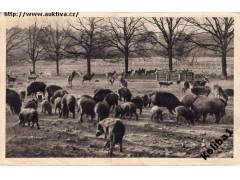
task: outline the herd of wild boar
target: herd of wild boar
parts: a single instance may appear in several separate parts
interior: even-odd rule
[[[11,112],[19,115],[19,125],[24,127],[26,123],[33,128],[35,125],[40,130],[39,119],[39,112],[36,110],[41,103],[41,113],[52,115],[57,115],[58,113],[59,118],[67,118],[70,116],[76,119],[76,113],[79,114],[79,118],[78,122],[81,124],[84,120],[84,116],[92,121],[97,122],[96,136],[105,135],[106,142],[105,147],[109,149],[109,155],[112,155],[114,145],[119,144],[120,148],[120,152],[122,152],[122,142],[125,131],[124,121],[122,119],[127,118],[132,119],[133,117],[137,122],[141,116],[143,108],[150,107],[151,116],[150,119],[157,122],[163,121],[162,107],[165,107],[171,114],[175,116],[178,122],[180,117],[184,118],[189,125],[194,125],[202,116],[202,122],[204,123],[208,114],[212,114],[215,115],[216,123],[219,123],[221,119],[224,115],[228,100],[229,97],[233,96],[233,89],[224,89],[219,85],[215,85],[212,89],[207,85],[209,81],[207,78],[195,81],[175,82],[178,84],[182,84],[182,91],[185,95],[180,100],[172,93],[165,91],[158,91],[140,96],[134,96],[127,87],[127,80],[122,76],[119,80],[122,86],[115,93],[110,89],[101,88],[95,89],[93,96],[85,94],[80,97],[76,97],[58,85],[47,85],[43,82],[39,81],[32,82],[27,86],[26,90],[19,93],[12,89],[6,88],[6,103],[9,105]],[[24,103],[24,107],[21,106],[25,98],[25,94],[34,98]],[[160,86],[169,86],[174,82],[159,82]],[[115,73],[108,73],[108,78],[111,79]],[[140,73],[144,70],[139,69],[136,73]],[[68,80],[70,85],[71,85],[71,76]],[[214,96],[208,96],[211,92]],[[113,117],[109,115],[113,112]]]

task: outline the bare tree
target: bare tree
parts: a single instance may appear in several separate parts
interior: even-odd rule
[[[87,75],[91,75],[91,60],[94,55],[97,51],[101,51],[101,43],[100,41],[102,33],[102,29],[99,23],[103,20],[102,18],[88,17],[86,18],[78,18],[77,22],[75,24],[71,24],[70,26],[72,30],[68,32],[68,36],[71,40],[71,44],[67,51],[68,53],[73,54],[77,56],[83,56],[87,61]]]
[[[6,56],[7,60],[11,58],[13,56],[12,52],[19,48],[23,45],[23,30],[21,28],[15,27],[11,27],[13,28],[7,29],[6,34]]]
[[[56,72],[58,76],[59,74],[59,60],[63,58],[65,55],[65,51],[68,46],[68,42],[66,39],[66,34],[67,30],[64,29],[59,27],[58,23],[54,29],[51,25],[50,27],[50,25],[44,28],[43,29],[43,37],[41,40],[42,45],[45,51],[49,58],[53,59],[56,63]]]
[[[43,49],[40,42],[41,37],[41,33],[42,29],[37,26],[37,22],[35,22],[34,25],[30,26],[27,31],[27,53],[30,58],[30,59],[32,63],[33,69],[33,73],[36,73],[36,61],[38,60],[39,56]]]
[[[174,51],[175,45],[179,42],[181,42],[185,34],[185,29],[187,26],[187,22],[183,20],[183,18],[163,17],[153,17],[151,18],[146,18],[146,19],[149,23],[153,25],[154,31],[153,29],[154,33],[152,35],[152,43],[160,45],[166,53],[167,56],[169,60],[169,70],[172,71],[173,69],[173,63],[172,63],[174,55]]]
[[[213,17],[211,18],[198,19],[194,18],[186,18],[186,21],[190,23],[195,27],[198,28],[195,30],[197,35],[201,34],[206,35],[204,36],[208,38],[197,39],[193,39],[194,42],[201,47],[217,52],[221,55],[222,61],[222,75],[226,80],[227,78],[227,65],[226,61],[228,52],[234,48],[230,45],[233,41],[234,35],[234,19],[231,17]]]
[[[108,23],[106,27],[109,43],[112,52],[117,51],[119,51],[124,57],[125,69],[125,73],[129,72],[128,71],[129,56],[132,54],[133,55],[143,55],[146,50],[145,43],[147,39],[147,35],[146,30],[144,26],[144,21],[143,23],[142,18],[126,17],[121,17],[119,18],[109,18]]]

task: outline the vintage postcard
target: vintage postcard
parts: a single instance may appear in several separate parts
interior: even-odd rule
[[[90,13],[68,12],[2,12],[0,18],[0,56],[1,60],[0,69],[1,94],[0,147],[0,163],[7,165],[207,165],[234,165],[239,164],[240,158],[239,93],[240,24],[239,13]]]

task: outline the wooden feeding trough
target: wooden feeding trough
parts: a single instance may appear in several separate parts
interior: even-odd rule
[[[180,81],[178,80],[183,81],[190,81],[194,80],[194,73],[191,71],[186,70],[178,71],[172,71],[160,70],[156,72],[156,80],[159,81]]]

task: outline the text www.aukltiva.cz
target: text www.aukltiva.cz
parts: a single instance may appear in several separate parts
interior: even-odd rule
[[[70,16],[77,17],[79,13],[77,12],[45,12],[47,13],[39,12],[4,12],[4,16],[13,17],[35,17],[33,16],[38,17],[42,17],[40,16],[45,17],[46,15],[46,17],[50,16],[48,17],[57,16]]]

